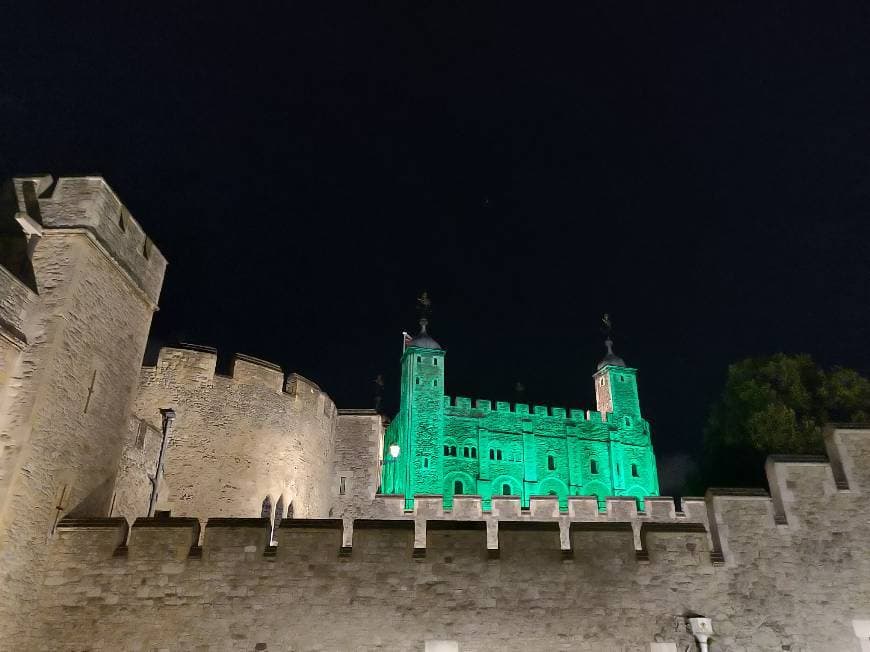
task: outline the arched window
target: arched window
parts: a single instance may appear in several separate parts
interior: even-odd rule
[[[472,447],[471,450],[471,457],[476,459],[477,457],[477,451],[475,447]]]
[[[590,470],[591,474],[597,474],[598,472],[598,465],[596,460],[592,459],[591,461],[590,459]]]
[[[271,542],[273,546],[277,539],[277,533],[284,515],[283,495],[278,500],[276,507],[274,520],[271,537]]]
[[[470,452],[469,447],[464,447],[463,452],[463,456],[467,458],[470,457]]]
[[[511,490],[511,488],[509,484],[506,483],[502,485],[502,495],[509,496],[507,495],[512,495]]]
[[[556,469],[556,465],[555,458],[553,455],[548,455],[548,470],[552,470],[551,471]]]
[[[453,446],[450,446],[450,455],[452,456],[456,456],[457,454],[457,448],[455,445],[451,445]]]
[[[624,419],[624,425],[630,427],[631,425],[631,418],[626,416]]]
[[[554,490],[550,490],[547,495],[550,496],[558,496],[557,492]]]
[[[454,494],[457,495],[462,495],[463,493],[463,484],[461,480],[456,480],[454,483]]]
[[[450,448],[448,445],[444,445],[444,454],[445,456],[449,456],[450,452]]]
[[[638,469],[636,464],[632,464],[631,467],[631,473],[633,477],[639,477]]]
[[[261,518],[272,518],[272,506],[270,497],[266,496],[262,502],[261,511]]]

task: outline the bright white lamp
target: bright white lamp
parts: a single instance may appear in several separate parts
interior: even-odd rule
[[[391,457],[395,459],[399,456],[400,452],[400,446],[396,443],[394,443],[389,446],[389,453]]]

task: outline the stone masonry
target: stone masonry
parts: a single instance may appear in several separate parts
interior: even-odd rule
[[[161,349],[155,367],[140,367],[151,318],[156,307],[167,262],[104,180],[96,176],[55,179],[39,175],[15,179],[0,189],[0,650],[137,651],[308,650],[415,650],[422,651],[544,650],[681,652],[697,648],[687,625],[695,615],[713,619],[713,650],[852,651],[870,649],[870,426],[831,426],[826,434],[827,457],[773,457],[766,464],[771,492],[711,489],[705,498],[684,498],[679,509],[670,498],[644,494],[641,512],[636,495],[503,495],[379,494],[384,456],[384,420],[372,410],[339,409],[316,383],[251,356],[235,355],[229,375],[216,374],[216,352],[196,345]]]
[[[462,650],[513,650],[642,651],[657,643],[695,649],[685,618],[699,613],[713,619],[713,650],[847,651],[861,649],[852,622],[870,619],[870,429],[841,428],[828,432],[829,446],[838,462],[803,458],[773,460],[768,468],[775,493],[711,491],[703,502],[689,500],[684,513],[673,513],[673,502],[650,500],[651,511],[644,514],[599,513],[594,499],[573,499],[568,523],[538,514],[534,520],[500,519],[495,546],[489,543],[479,501],[465,506],[461,518],[443,512],[439,501],[417,500],[415,513],[403,513],[401,502],[393,501],[392,519],[355,521],[351,547],[342,547],[342,521],[323,519],[287,520],[279,527],[277,548],[268,546],[267,519],[213,519],[208,522],[200,549],[197,519],[139,519],[128,532],[124,519],[65,520],[54,543],[26,647],[37,650],[115,650],[181,650],[423,650],[426,641],[456,641]],[[569,535],[560,545],[560,528]]]

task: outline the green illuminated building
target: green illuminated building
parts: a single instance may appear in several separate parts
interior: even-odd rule
[[[427,320],[422,318],[420,334],[408,342],[402,356],[400,410],[385,432],[381,492],[405,495],[407,507],[412,507],[414,494],[443,494],[445,507],[451,507],[454,494],[481,495],[484,509],[489,509],[492,495],[518,495],[526,508],[532,495],[558,495],[561,510],[567,509],[567,497],[572,495],[597,496],[602,508],[606,496],[634,496],[642,503],[644,497],[660,493],[648,422],[641,416],[636,383],[636,371],[613,353],[611,339],[606,339],[607,353],[593,374],[597,403],[597,412],[503,402],[445,396],[445,351],[427,332]]]

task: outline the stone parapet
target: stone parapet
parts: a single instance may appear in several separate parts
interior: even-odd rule
[[[49,175],[15,177],[13,184],[21,215],[46,234],[53,230],[82,230],[90,234],[118,264],[156,307],[167,261],[102,176],[60,177],[56,181]]]

